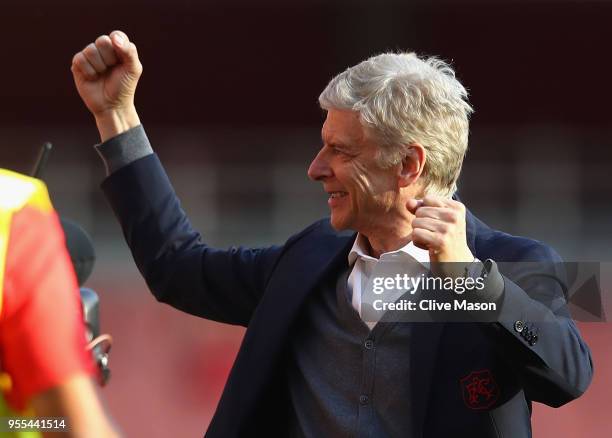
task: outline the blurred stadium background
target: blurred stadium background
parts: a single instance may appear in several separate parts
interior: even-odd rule
[[[145,68],[136,98],[140,116],[192,220],[208,242],[216,246],[281,244],[287,237],[328,212],[320,185],[308,181],[305,170],[320,144],[320,127],[323,117],[317,105],[318,94],[333,75],[367,57],[385,50],[413,50],[453,61],[459,78],[469,88],[474,109],[470,146],[459,191],[468,207],[491,226],[548,242],[568,261],[611,261],[612,155],[610,25],[612,1],[500,1],[427,0],[398,2],[297,0],[287,1],[108,0],[101,2],[31,0],[27,2],[3,4],[0,20],[2,40],[0,79],[0,166],[28,173],[42,141],[51,141],[55,146],[45,177],[59,213],[82,224],[93,237],[99,260],[88,285],[100,293],[103,329],[116,339],[111,356],[112,380],[102,392],[110,411],[128,437],[200,436],[210,420],[243,333],[242,329],[200,320],[155,303],[136,270],[110,210],[98,187],[105,174],[92,145],[98,141],[95,124],[75,93],[69,68],[72,55],[100,34],[122,28],[137,45]],[[596,370],[595,381],[584,397],[558,410],[536,404],[533,419],[535,437],[606,437],[611,436],[612,326],[608,323],[580,323],[580,329],[593,351]]]

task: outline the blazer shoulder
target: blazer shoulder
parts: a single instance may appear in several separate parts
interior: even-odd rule
[[[517,262],[521,261],[528,262],[549,262],[558,263],[563,261],[560,255],[550,246],[538,240],[526,237],[513,235],[490,227],[479,219],[472,215],[471,220],[474,224],[475,228],[475,240],[474,244],[477,258],[483,259],[490,258],[496,261],[513,262]]]
[[[332,248],[338,245],[346,245],[349,241],[355,237],[356,233],[352,230],[342,231],[335,230],[331,225],[330,218],[328,217],[316,221],[308,226],[306,228],[290,237],[286,242],[283,249],[283,254],[295,247],[302,248],[304,243],[307,246],[319,246],[322,248]]]
[[[477,238],[477,247],[487,253],[494,255],[486,257],[499,261],[517,262],[522,261],[540,262],[543,261],[557,263],[563,261],[558,253],[550,246],[540,241],[530,238],[512,235],[508,233],[497,230],[492,230],[488,237],[480,241]]]

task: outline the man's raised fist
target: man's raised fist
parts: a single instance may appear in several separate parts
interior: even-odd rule
[[[143,69],[138,57],[136,46],[129,40],[126,34],[120,31],[114,31],[109,35],[102,35],[79,52],[73,56],[71,69],[78,92],[87,107],[95,117],[103,141],[128,129],[140,124],[134,105],[134,97],[138,81]]]

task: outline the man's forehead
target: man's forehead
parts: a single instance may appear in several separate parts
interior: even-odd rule
[[[364,140],[365,132],[361,123],[358,113],[354,111],[342,110],[328,110],[326,119],[323,124],[321,132],[322,140],[328,143],[334,143],[350,145],[353,144],[358,144]]]

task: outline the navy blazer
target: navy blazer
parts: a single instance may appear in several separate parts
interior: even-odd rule
[[[292,237],[283,245],[257,249],[241,248],[221,250],[208,247],[190,224],[157,156],[149,155],[118,170],[103,182],[102,187],[119,221],[138,268],[157,299],[185,312],[208,319],[248,327],[206,437],[285,436],[288,401],[284,380],[287,342],[305,300],[327,276],[336,276],[348,266],[347,256],[355,237],[355,233],[338,233],[332,229],[328,219],[319,221]],[[561,275],[552,268],[551,272],[525,272],[515,283],[503,276],[504,290],[499,321],[486,323],[413,323],[410,372],[413,415],[418,428],[413,435],[427,438],[450,437],[531,437],[531,402],[535,401],[556,407],[575,399],[585,391],[592,378],[591,356],[574,323],[564,311],[551,311],[549,298],[563,297]],[[508,261],[560,261],[551,248],[533,240],[512,236],[492,229],[467,212],[467,240],[472,253],[481,260]]]

